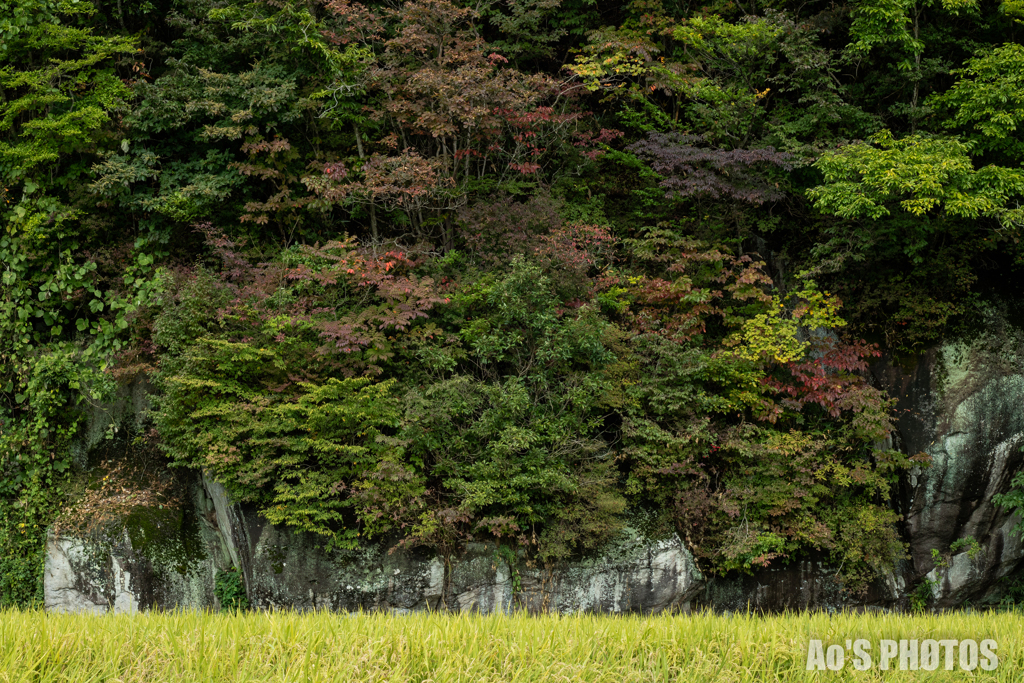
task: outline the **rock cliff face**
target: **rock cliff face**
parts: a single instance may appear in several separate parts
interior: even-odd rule
[[[899,608],[904,598],[905,581],[899,572],[880,577],[873,582],[865,595],[849,595],[838,578],[839,568],[829,564],[824,557],[800,560],[788,565],[761,570],[751,575],[738,575],[712,578],[707,581],[702,592],[695,598],[693,606],[698,609],[745,612],[749,610],[768,612],[811,610],[837,611],[842,609]]]
[[[892,504],[905,516],[903,530],[911,557],[874,583],[866,595],[849,596],[824,558],[808,558],[751,575],[705,579],[678,537],[651,541],[630,528],[594,557],[543,570],[487,544],[472,544],[457,556],[445,558],[381,543],[355,551],[327,553],[317,545],[319,539],[272,525],[246,507],[232,504],[220,485],[203,477],[193,482],[190,507],[169,521],[130,524],[114,538],[50,538],[46,563],[45,592],[47,609],[63,611],[130,611],[160,607],[218,607],[214,587],[217,571],[240,568],[250,604],[258,608],[408,611],[434,609],[493,612],[523,609],[533,612],[654,612],[704,607],[718,610],[781,609],[902,608],[923,586],[937,608],[995,600],[1006,587],[1006,579],[1024,570],[1024,546],[1012,528],[1020,521],[992,503],[992,495],[1007,491],[1011,477],[1024,463],[1024,336],[998,320],[970,343],[947,343],[900,364],[886,357],[873,368],[874,379],[898,401],[895,446],[908,453],[929,453],[933,464],[907,473]]]
[[[311,544],[314,539],[263,524],[252,548],[249,589],[250,602],[257,607],[325,608],[343,611],[384,609],[396,611],[438,609],[491,613],[521,609],[567,613],[584,611],[652,613],[668,609],[688,609],[688,602],[701,586],[701,577],[688,553],[676,538],[650,542],[629,528],[598,556],[551,570],[533,569],[520,560],[509,563],[493,544],[471,544],[456,557],[448,558],[400,551],[383,544],[328,556]]]
[[[877,379],[897,400],[898,446],[907,453],[924,452],[931,456],[931,466],[912,471],[906,478],[897,504],[904,515],[911,562],[907,572],[909,581],[934,581],[933,594],[939,607],[953,606],[966,600],[979,601],[996,598],[1006,582],[999,581],[1024,567],[1024,550],[1019,536],[1010,530],[1021,521],[993,504],[992,495],[1008,491],[1010,480],[1024,462],[1024,342],[1021,333],[995,318],[985,332],[969,343],[948,343],[919,356],[913,364],[904,368],[887,360],[874,368]],[[959,541],[964,548],[953,554],[950,548]],[[938,553],[938,567],[932,553]]]
[[[203,524],[203,547],[186,556],[165,553],[145,554],[133,546],[127,532],[120,538],[50,538],[45,579],[46,608],[57,611],[119,612],[160,607],[217,607],[213,586],[216,572],[234,566],[242,569],[250,605],[259,608],[407,611],[437,609],[491,613],[523,609],[533,612],[652,612],[689,609],[690,600],[702,589],[702,577],[690,554],[676,537],[653,541],[628,528],[598,555],[553,569],[534,568],[520,558],[510,559],[492,544],[471,544],[456,557],[447,558],[402,550],[382,542],[354,551],[324,552],[315,537],[269,524],[259,516],[231,504],[218,484],[207,480],[195,490],[195,508]]]
[[[47,610],[61,612],[133,612],[142,609],[165,608],[196,608],[215,605],[213,586],[218,564],[208,551],[216,547],[214,535],[200,528],[190,510],[180,511],[140,509],[134,512],[117,532],[77,537],[61,537],[51,534],[48,539],[44,578],[44,603]]]

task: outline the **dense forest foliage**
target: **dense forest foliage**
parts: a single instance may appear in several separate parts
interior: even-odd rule
[[[329,0],[0,0],[0,603],[38,601],[45,534],[74,490],[73,448],[91,409],[131,383],[147,382],[154,403],[146,426],[130,443],[159,451],[175,466],[202,470],[272,521],[319,534],[332,549],[385,538],[451,555],[469,540],[492,540],[548,565],[594,550],[629,522],[653,534],[678,532],[708,575],[778,565],[813,551],[830,556],[853,592],[906,555],[891,497],[899,473],[922,458],[893,448],[891,401],[868,381],[867,367],[883,353],[906,357],[972,325],[986,306],[1013,310],[1021,275],[1024,180],[1024,5],[986,0],[894,0],[715,2],[568,0]]]

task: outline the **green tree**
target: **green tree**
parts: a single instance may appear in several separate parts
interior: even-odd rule
[[[976,219],[991,219],[997,230],[1017,232],[1023,216],[1014,201],[1024,194],[1024,173],[1016,169],[988,164],[977,170],[970,154],[971,147],[958,139],[917,134],[900,139],[885,131],[872,137],[870,142],[855,143],[823,155],[814,165],[824,175],[824,184],[810,189],[807,194],[819,211],[848,219],[879,220],[890,216],[898,209],[918,219],[906,224],[911,229],[886,234],[888,240],[902,242],[905,253],[912,258],[920,259],[919,251],[931,235],[946,229],[945,218]],[[890,230],[902,224],[890,223]]]
[[[557,561],[599,545],[620,527],[624,501],[615,488],[617,478],[611,446],[602,435],[607,407],[603,404],[609,387],[600,369],[614,358],[603,342],[609,326],[591,304],[570,313],[563,312],[551,282],[537,266],[517,256],[508,275],[484,278],[464,288],[441,313],[457,325],[458,344],[424,351],[429,380],[406,395],[407,414],[403,437],[409,441],[409,455],[424,464],[441,509],[450,508],[462,534],[511,537],[513,542],[531,548],[545,561]],[[425,527],[422,542],[435,543],[436,525]]]
[[[959,78],[949,90],[934,97],[934,103],[951,109],[953,117],[945,123],[950,128],[966,130],[968,139],[972,144],[972,153],[999,152],[1012,161],[1024,160],[1024,145],[1016,131],[1024,119],[1024,46],[1013,43],[1006,43],[969,60],[963,68],[952,71]]]

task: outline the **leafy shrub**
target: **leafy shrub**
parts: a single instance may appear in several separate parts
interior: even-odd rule
[[[216,575],[215,580],[214,593],[221,607],[221,611],[227,612],[245,609],[249,606],[242,573],[237,569],[233,567],[227,571],[219,570]]]

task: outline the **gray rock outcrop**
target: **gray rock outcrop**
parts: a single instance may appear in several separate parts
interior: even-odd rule
[[[357,550],[324,551],[317,537],[269,524],[259,515],[231,503],[220,485],[205,478],[192,489],[201,545],[179,542],[175,533],[161,545],[140,543],[131,523],[116,534],[84,537],[50,537],[44,586],[47,610],[78,612],[127,612],[160,607],[219,607],[214,596],[215,573],[235,566],[242,571],[250,605],[257,608],[329,609],[341,612],[447,610],[489,613],[525,610],[532,612],[652,613],[668,610],[687,610],[691,599],[703,588],[703,579],[691,555],[676,536],[651,541],[629,527],[595,556],[555,567],[537,568],[518,556],[512,561],[493,544],[471,544],[455,557],[445,558],[385,543],[369,544]]]
[[[133,612],[147,609],[196,608],[216,605],[213,589],[215,566],[200,548],[187,549],[173,536],[153,542],[129,531],[129,527],[122,527],[118,532],[80,537],[59,537],[52,534],[48,537],[44,573],[44,606],[48,611],[78,613]]]
[[[946,343],[919,356],[910,367],[902,367],[888,359],[875,367],[875,375],[897,402],[898,445],[906,454],[927,453],[931,459],[930,466],[913,469],[905,478],[898,504],[904,517],[911,561],[907,583],[931,579],[936,606],[947,607],[971,601],[993,600],[1001,590],[1000,580],[1024,568],[1024,550],[1019,535],[1011,531],[1021,520],[993,503],[993,495],[1008,491],[1011,479],[1024,462],[1024,339],[1019,331],[994,317],[985,332],[969,342]],[[976,540],[979,548],[951,555],[950,547],[963,538],[962,545]]]
[[[677,537],[650,541],[629,527],[614,541],[592,557],[553,568],[530,567],[521,556],[510,565],[494,544],[471,544],[456,556],[445,558],[384,543],[370,544],[357,550],[325,552],[316,537],[269,524],[261,517],[238,506],[232,506],[220,486],[204,479],[206,491],[223,532],[221,537],[228,553],[244,572],[250,603],[256,607],[325,608],[338,611],[447,609],[488,613],[520,609],[566,613],[585,611],[608,612],[655,612],[671,609],[685,609],[702,584],[702,578],[689,552]]]

